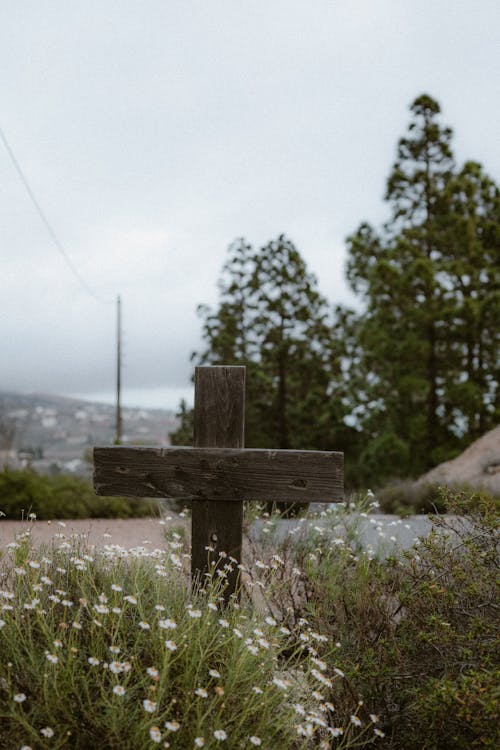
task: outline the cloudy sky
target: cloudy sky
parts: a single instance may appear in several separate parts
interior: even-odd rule
[[[0,3],[0,127],[35,196],[84,285],[76,278],[39,217],[4,144],[0,139],[0,390],[112,397],[114,384],[115,300],[118,293],[123,299],[125,403],[175,408],[181,395],[191,396],[189,354],[199,345],[200,325],[195,306],[216,301],[216,282],[230,242],[239,235],[258,246],[284,232],[296,243],[330,302],[353,302],[344,280],[345,238],[365,218],[376,224],[387,216],[382,197],[397,143],[409,120],[408,104],[421,92],[430,93],[441,103],[444,121],[455,129],[454,147],[458,162],[471,157],[483,163],[490,175],[500,182],[499,114],[500,106],[500,3],[496,0],[20,0]]]

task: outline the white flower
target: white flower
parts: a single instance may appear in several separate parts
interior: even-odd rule
[[[75,629],[80,630],[82,629],[82,625],[79,622],[75,621],[72,623],[72,627]]]
[[[154,713],[156,709],[157,705],[156,702],[151,701],[147,699],[146,699],[144,700],[143,701],[143,706],[145,711],[149,713]]]
[[[109,613],[109,609],[106,605],[100,604],[99,605],[95,605],[94,608],[98,614],[107,614]]]
[[[351,715],[350,718],[351,722],[356,726],[361,726],[362,724],[361,720],[356,716],[355,715]]]
[[[158,670],[154,667],[150,667],[146,670],[148,675],[153,679],[158,679],[159,675],[159,674]]]
[[[251,690],[257,694],[263,694],[263,690],[259,687],[257,686],[253,686]]]
[[[131,604],[136,605],[137,603],[137,598],[131,595],[128,595],[124,597],[124,600]]]
[[[265,622],[269,625],[272,626],[276,626],[277,624],[277,622],[271,617],[269,616],[265,618]]]
[[[119,696],[123,696],[125,693],[125,689],[124,687],[120,685],[116,685],[113,689],[113,693]]]
[[[229,622],[225,619],[222,618],[218,620],[219,624],[224,628],[228,628],[229,626]]]
[[[188,609],[188,615],[192,618],[201,618],[202,614],[202,612],[198,609],[190,609],[192,608]]]
[[[204,746],[205,742],[205,741],[204,737],[200,736],[195,738],[194,743],[195,747],[199,748]]]
[[[91,656],[93,657],[89,657],[87,661],[91,666],[95,666],[99,665],[100,662],[98,658]]]
[[[113,591],[120,592],[123,590],[121,586],[113,583],[111,586],[111,588]]]
[[[223,741],[227,739],[227,733],[222,729],[218,729],[213,732],[215,739],[216,739],[220,741]]]
[[[58,661],[58,657],[54,654],[46,653],[46,657],[48,661],[54,664],[56,664]]]
[[[6,623],[4,620],[0,619],[0,629],[4,627]]]
[[[175,721],[169,721],[165,722],[165,728],[169,731],[173,732],[177,732],[180,728],[180,726],[179,722]]]
[[[26,695],[23,693],[18,693],[13,696],[13,700],[18,703],[21,703],[25,701],[26,699]]]
[[[221,677],[221,675],[218,671],[214,669],[210,669],[209,671],[209,675],[212,677],[217,678],[217,679]]]
[[[207,698],[208,696],[207,690],[203,688],[198,688],[194,691],[196,695],[202,698]]]
[[[165,643],[166,648],[172,652],[176,651],[177,650],[177,646],[174,640],[166,640]]]
[[[159,627],[163,629],[175,629],[177,626],[176,622],[171,619],[160,619],[158,623]]]
[[[114,661],[109,664],[109,670],[114,674],[118,674],[122,672],[123,668],[122,663],[117,661]]]
[[[160,743],[161,741],[161,733],[159,728],[155,726],[150,729],[150,737],[152,741],[156,743]]]
[[[120,647],[112,645],[112,646],[109,647],[110,652],[114,654],[116,654],[120,653],[121,650]]]
[[[277,677],[274,677],[272,681],[274,685],[283,690],[287,690],[288,686],[287,682]]]
[[[46,727],[42,729],[41,728],[40,732],[44,737],[48,738],[52,738],[54,735],[54,731],[51,727]]]
[[[140,621],[139,623],[139,627],[144,630],[150,630],[150,624],[144,621]]]
[[[251,744],[252,744],[255,746],[260,746],[262,743],[261,739],[257,736],[254,735],[249,738]]]

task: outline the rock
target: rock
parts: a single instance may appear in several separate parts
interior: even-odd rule
[[[459,456],[452,460],[442,463],[419,478],[417,484],[432,484],[454,486],[460,486],[467,485],[477,489],[483,489],[495,496],[500,496],[500,425],[474,442]]]

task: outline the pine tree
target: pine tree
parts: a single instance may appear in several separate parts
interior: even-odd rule
[[[353,290],[361,296],[366,309],[355,320],[358,347],[357,382],[364,381],[357,394],[351,393],[352,404],[357,395],[358,423],[368,441],[360,456],[360,465],[367,473],[373,470],[381,481],[395,475],[416,475],[457,452],[473,435],[474,423],[478,432],[487,428],[498,405],[498,344],[492,319],[498,311],[498,262],[498,202],[496,187],[469,164],[457,174],[451,149],[451,130],[439,124],[440,105],[427,95],[421,95],[411,106],[412,118],[406,136],[399,141],[396,163],[388,180],[386,198],[391,208],[391,217],[378,233],[366,222],[348,239],[349,256],[347,275]],[[483,288],[487,279],[488,293]]]

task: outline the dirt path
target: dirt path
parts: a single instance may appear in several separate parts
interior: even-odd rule
[[[4,520],[0,520],[0,549],[15,540],[17,533],[30,528],[35,545],[46,542],[50,542],[56,535],[62,535],[69,540],[75,534],[91,546],[102,546],[110,544],[116,544],[128,548],[140,546],[147,546],[152,549],[165,547],[165,532],[170,528],[177,528],[181,526],[188,530],[190,523],[189,519],[180,518],[173,513],[164,521],[150,518],[130,519],[90,519],[78,520],[21,522]]]

